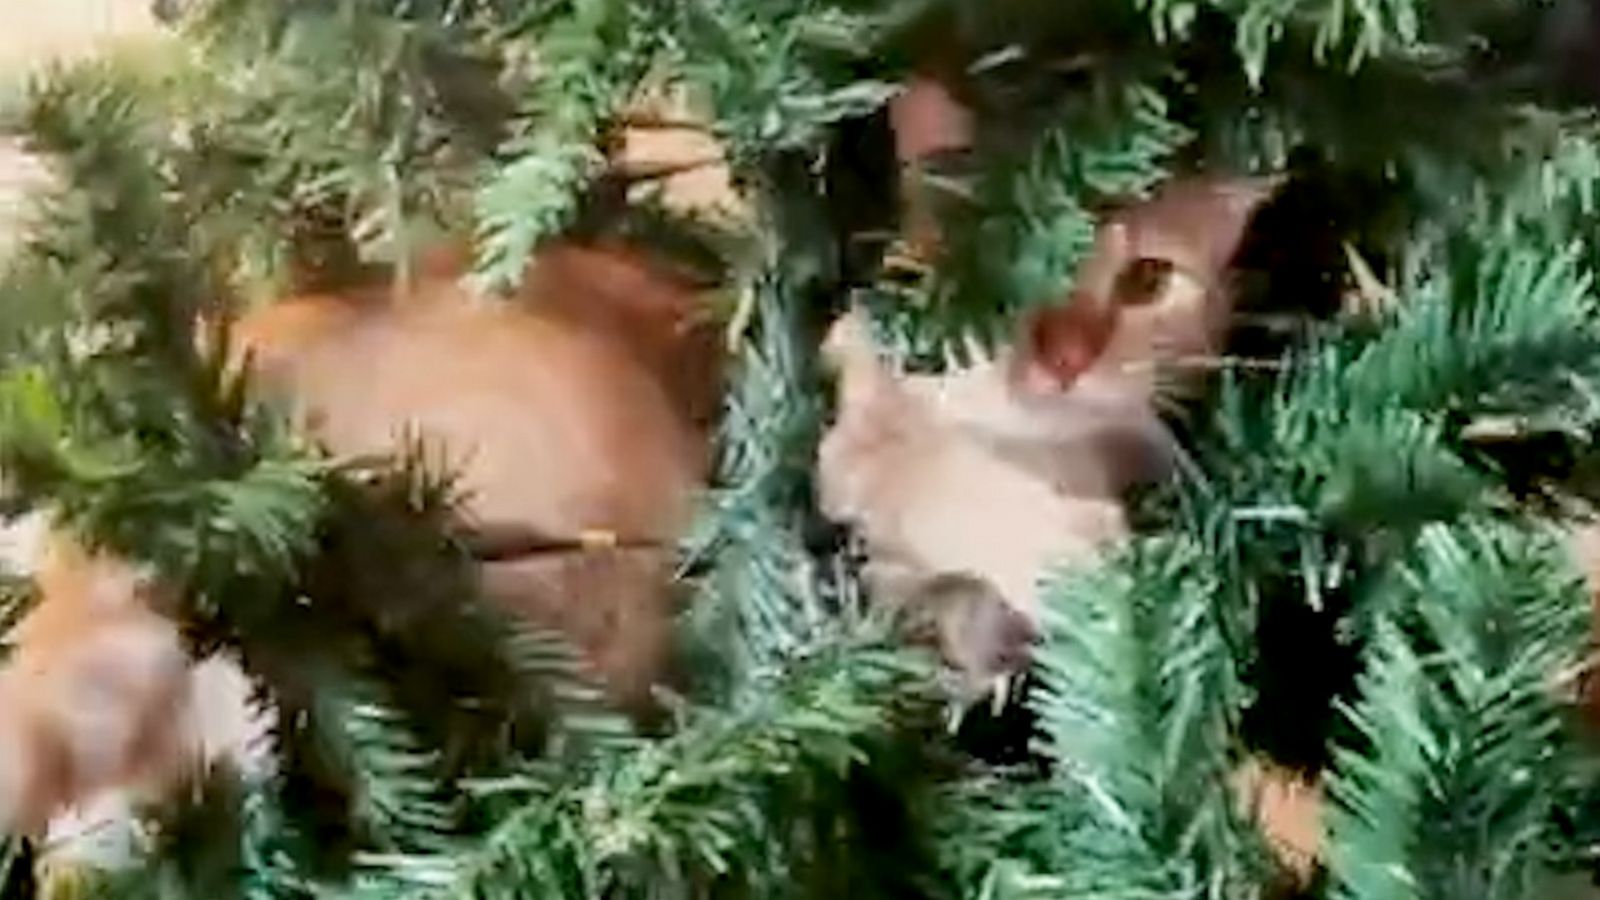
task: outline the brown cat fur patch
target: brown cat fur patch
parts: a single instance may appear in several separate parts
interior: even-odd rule
[[[435,461],[459,470],[467,525],[518,528],[549,537],[577,539],[596,530],[659,546],[487,564],[482,582],[489,600],[569,635],[620,703],[635,709],[648,703],[650,687],[665,677],[676,601],[671,580],[674,541],[687,524],[708,463],[706,418],[717,394],[714,342],[699,319],[697,290],[619,247],[556,246],[537,261],[527,291],[507,302],[483,301],[437,270],[398,299],[376,290],[302,297],[275,304],[242,319],[234,333],[262,393],[285,401],[302,428],[341,457],[393,452],[407,433],[420,433]],[[167,727],[188,719],[191,664],[179,646],[175,626],[144,602],[155,589],[119,559],[87,554],[60,534],[38,573],[41,600],[14,632],[17,650],[0,679],[0,821],[36,830],[55,812],[102,789],[165,784],[194,763],[203,734]]]

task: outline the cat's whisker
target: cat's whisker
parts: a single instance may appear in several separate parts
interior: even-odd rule
[[[967,360],[974,364],[981,364],[990,361],[992,354],[988,345],[975,334],[970,332],[963,336],[963,348]]]
[[[1196,394],[1196,387],[1185,379],[1178,378],[1169,373],[1159,372],[1151,397],[1152,404],[1158,413],[1167,416],[1182,415],[1185,411],[1185,402]]]
[[[1256,359],[1245,357],[1222,355],[1194,355],[1168,359],[1152,359],[1127,362],[1118,367],[1119,371],[1129,374],[1138,374],[1153,370],[1159,371],[1166,367],[1211,371],[1234,369],[1265,371],[1280,371],[1285,367],[1281,361]]]

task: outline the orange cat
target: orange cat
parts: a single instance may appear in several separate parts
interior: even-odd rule
[[[235,332],[251,357],[258,389],[287,403],[299,424],[340,457],[393,451],[405,430],[420,432],[433,459],[459,471],[468,526],[577,542],[590,532],[608,532],[630,546],[485,562],[482,581],[488,598],[570,637],[622,704],[638,707],[667,670],[674,605],[671,581],[674,542],[687,523],[708,462],[706,427],[716,399],[716,334],[697,323],[700,295],[695,286],[618,247],[561,245],[540,254],[523,295],[506,303],[477,300],[434,267],[404,296],[377,289],[283,301],[245,318]],[[37,830],[52,815],[100,790],[148,783],[156,791],[219,735],[215,714],[195,707],[198,684],[171,622],[153,613],[145,599],[154,586],[121,560],[89,557],[59,535],[40,564],[41,601],[12,635],[18,649],[0,676],[0,826]],[[234,707],[243,708],[242,679]]]
[[[610,532],[628,543],[657,543],[659,549],[623,549],[491,563],[485,567],[485,588],[491,597],[569,634],[591,657],[620,697],[639,702],[662,667],[670,614],[665,595],[673,542],[687,522],[708,462],[706,425],[717,398],[715,331],[696,326],[698,291],[618,249],[562,245],[540,254],[521,304],[480,303],[450,280],[424,282],[399,304],[378,298],[310,297],[275,305],[243,323],[238,332],[264,385],[288,399],[305,427],[337,454],[350,456],[391,450],[401,426],[418,428],[435,462],[458,472],[468,524],[487,532],[519,529],[545,537],[577,539],[592,531]]]

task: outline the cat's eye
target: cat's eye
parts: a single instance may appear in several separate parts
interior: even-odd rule
[[[1165,292],[1175,271],[1175,266],[1171,260],[1145,257],[1132,262],[1121,270],[1114,286],[1114,298],[1119,306],[1142,306],[1153,302]]]

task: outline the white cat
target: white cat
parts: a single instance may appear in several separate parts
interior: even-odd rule
[[[858,312],[836,322],[824,351],[838,373],[838,415],[819,448],[818,489],[824,514],[855,527],[867,547],[873,593],[885,602],[933,617],[946,658],[976,687],[1024,663],[1040,614],[1039,583],[1051,565],[1084,563],[1127,532],[1121,500],[1126,488],[1169,472],[1177,446],[1159,416],[1159,398],[1190,381],[1184,374],[1218,355],[1233,303],[1227,269],[1254,211],[1277,185],[1274,179],[1195,178],[1171,182],[1149,199],[1113,212],[1103,224],[1067,301],[1026,315],[1014,345],[969,368],[940,376],[895,374],[880,357]],[[1004,611],[978,612],[999,602]]]

